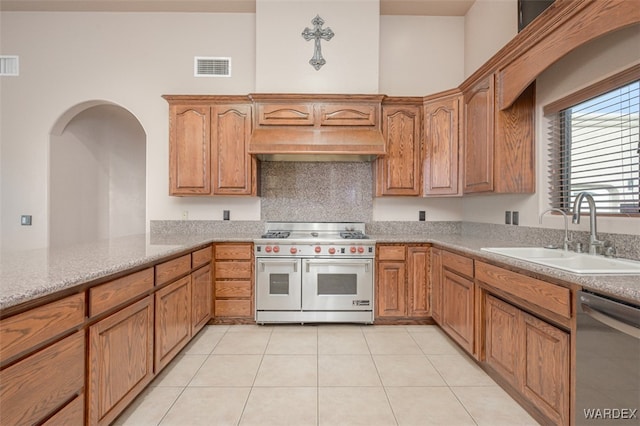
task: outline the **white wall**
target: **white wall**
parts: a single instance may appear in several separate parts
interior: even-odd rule
[[[236,198],[210,199],[168,197],[168,107],[161,94],[247,94],[255,90],[255,14],[137,13],[39,13],[3,12],[0,16],[1,53],[20,55],[20,77],[0,78],[2,118],[0,137],[2,148],[0,184],[2,188],[2,249],[41,247],[47,243],[49,204],[47,196],[49,168],[49,135],[58,118],[71,107],[90,100],[104,100],[126,108],[138,119],[147,135],[147,221],[155,219],[181,219],[183,210],[189,211],[189,218],[222,218],[222,209],[232,209],[235,218],[259,219],[259,199],[240,199]],[[232,56],[233,78],[193,78],[193,56]],[[33,214],[33,226],[20,226],[20,214]]]
[[[465,78],[469,76],[490,58],[517,34],[517,0],[476,0],[465,16],[465,43],[464,47],[465,57],[464,72]]]
[[[539,214],[548,207],[546,187],[548,187],[547,178],[547,120],[543,117],[542,108],[546,105],[567,95],[624,69],[639,61],[640,55],[640,24],[601,38],[581,47],[563,58],[538,77],[536,85],[536,100],[537,104],[536,115],[536,181],[537,193],[529,195],[502,195],[469,197],[464,199],[464,220],[489,223],[504,223],[504,210],[520,211],[520,224],[526,226],[539,226]],[[640,234],[640,225],[636,219],[603,217],[598,217],[598,230],[604,232],[628,234]],[[545,216],[542,227],[563,228],[562,217]],[[589,230],[589,220],[583,220],[580,225],[569,225],[572,230]]]
[[[378,93],[379,25],[379,0],[256,0],[256,92],[329,93]],[[322,29],[331,28],[335,35],[330,41],[321,40],[321,51],[326,63],[318,71],[308,63],[314,52],[314,40],[306,41],[301,34],[306,27],[313,29],[311,21],[318,14],[325,22]]]

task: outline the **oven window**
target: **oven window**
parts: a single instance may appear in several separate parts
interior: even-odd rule
[[[317,281],[318,295],[357,295],[357,274],[342,274],[332,273],[330,274],[317,274]]]
[[[289,295],[289,274],[281,274],[273,273],[269,275],[269,295]]]

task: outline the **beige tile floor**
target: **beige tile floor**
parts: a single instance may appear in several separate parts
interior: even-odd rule
[[[189,345],[152,383],[116,421],[117,425],[176,425],[185,426],[208,425],[324,425],[328,426],[367,425],[475,425],[506,426],[538,424],[436,326],[371,326],[324,324],[320,325],[232,326],[207,326]]]

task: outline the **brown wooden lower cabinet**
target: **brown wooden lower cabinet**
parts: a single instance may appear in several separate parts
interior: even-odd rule
[[[399,319],[420,320],[429,319],[431,314],[430,277],[429,270],[431,265],[429,247],[425,245],[381,244],[377,248],[376,311],[376,319]]]
[[[153,365],[154,353],[154,296],[148,296],[143,299],[111,315],[93,325],[89,329],[89,377],[87,383],[88,405],[87,421],[89,425],[109,424],[142,390],[154,377]]]
[[[191,276],[186,276],[159,290],[155,294],[155,310],[156,314],[155,321],[155,371],[157,372],[164,368],[190,340],[192,329],[192,316],[191,307],[192,303],[191,286]]]
[[[82,392],[84,385],[85,366],[84,362],[85,346],[84,331],[79,331],[5,369],[0,372],[0,425],[25,425],[37,424],[52,414],[64,411],[68,402]]]
[[[569,334],[546,322],[539,319],[500,299],[487,295],[485,299],[485,362],[489,366],[517,390],[554,424],[563,425],[569,424],[570,373],[570,341]]]
[[[253,245],[249,243],[222,243],[214,245],[214,274],[213,315],[215,320],[227,320],[250,321],[254,318],[253,297]]]
[[[208,264],[195,271],[191,274],[192,284],[192,335],[195,336],[207,323],[211,317],[212,291],[211,266]]]

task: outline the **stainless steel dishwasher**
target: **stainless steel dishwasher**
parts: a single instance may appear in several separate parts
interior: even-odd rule
[[[576,376],[576,400],[575,425],[640,425],[640,306],[631,304],[602,295],[580,290],[577,294]]]

